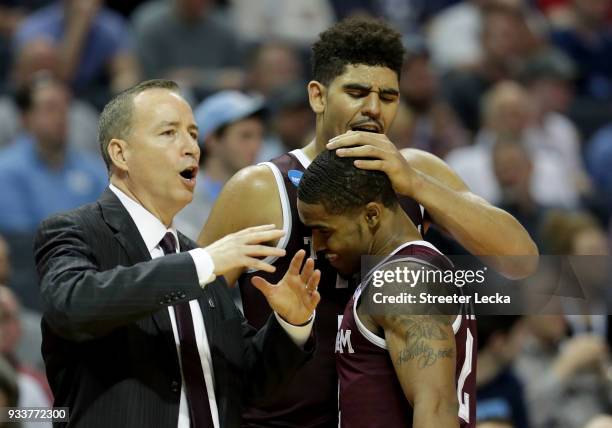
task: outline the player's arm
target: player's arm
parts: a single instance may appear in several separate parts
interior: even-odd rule
[[[413,408],[413,427],[418,428],[459,427],[457,394],[455,381],[456,347],[452,323],[456,316],[439,314],[431,305],[421,304],[417,302],[412,304],[391,305],[377,309],[372,316],[373,323],[383,330],[391,360],[405,396]],[[417,296],[422,292],[442,294],[436,287],[449,287],[445,285],[434,285],[419,283],[413,288],[404,283],[398,284],[384,284],[383,292],[388,295],[408,292]],[[421,271],[424,265],[417,263],[403,263],[398,266]],[[382,290],[371,285],[366,290],[366,297],[373,301],[373,294]],[[395,270],[397,263],[388,269]]]
[[[226,183],[214,205],[198,239],[198,245],[205,247],[229,234],[233,233],[248,227],[266,224],[274,224],[281,229],[283,225],[282,210],[276,182],[272,171],[266,166],[250,166],[238,172]],[[245,269],[236,269],[224,275],[228,284],[234,284]]]
[[[484,255],[497,271],[512,279],[521,279],[533,273],[537,267],[538,257],[538,249],[526,230],[514,217],[505,211],[492,205],[482,198],[472,193],[460,177],[441,159],[429,153],[414,149],[404,149],[401,153],[416,172],[412,187],[412,197],[423,206],[434,223],[445,230],[473,255]],[[513,256],[530,256],[528,257],[511,257]]]
[[[512,279],[520,279],[531,275],[537,267],[538,259],[538,249],[526,230],[514,217],[472,193],[461,179],[444,161],[433,155],[416,149],[406,149],[399,151],[385,135],[352,131],[332,139],[327,149],[344,148],[338,152],[338,156],[363,157],[374,158],[370,160],[356,160],[355,165],[359,168],[384,171],[389,177],[396,192],[412,198],[423,206],[435,224],[445,230],[472,254],[479,256],[489,256],[486,261],[501,274]]]

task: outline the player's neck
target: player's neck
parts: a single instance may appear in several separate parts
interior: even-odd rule
[[[422,236],[412,222],[409,217],[402,212],[398,212],[398,214],[392,215],[386,224],[382,224],[378,232],[374,238],[372,248],[372,254],[375,255],[385,256],[390,254],[401,245],[407,242],[422,240]]]
[[[313,161],[316,156],[324,150],[326,149],[324,144],[320,144],[318,138],[315,138],[302,149],[302,151],[307,158],[311,161]]]

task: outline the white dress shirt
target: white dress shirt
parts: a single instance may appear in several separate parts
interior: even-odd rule
[[[113,184],[109,184],[109,188],[119,199],[135,223],[152,259],[163,256],[164,252],[159,244],[166,233],[170,232],[176,237],[177,252],[181,251],[176,229],[172,225],[168,230],[161,221],[139,203],[132,199]],[[200,307],[197,300],[190,300],[190,305],[196,340],[197,347],[205,380],[212,417],[215,428],[220,428],[219,417],[214,388],[214,376],[210,349]],[[193,258],[200,286],[203,287],[215,279],[214,270],[214,264],[209,254],[202,247],[188,251]],[[298,346],[303,346],[306,342],[311,333],[314,316],[306,326],[295,326],[286,322],[275,313],[276,318],[287,333]],[[190,420],[184,380],[181,367],[182,386],[180,394],[178,428],[190,428]],[[168,306],[168,309],[180,366],[180,343],[175,314],[173,306]]]

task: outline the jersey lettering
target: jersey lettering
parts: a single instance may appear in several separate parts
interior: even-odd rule
[[[337,334],[335,352],[338,353],[344,353],[344,348],[348,348],[348,353],[352,354],[355,352],[352,346],[350,339],[351,334],[351,330],[344,330],[340,329]]]

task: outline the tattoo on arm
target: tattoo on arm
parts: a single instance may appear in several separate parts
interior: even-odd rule
[[[399,352],[398,361],[399,365],[416,361],[418,369],[422,369],[432,366],[440,359],[455,359],[453,347],[440,346],[449,340],[449,335],[445,328],[448,326],[448,316],[440,315],[416,315],[414,316],[405,316],[397,317],[396,322],[400,323],[402,333],[405,337],[406,347]],[[436,345],[436,341],[441,341],[441,344]]]

